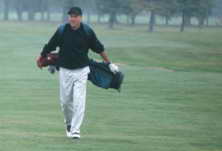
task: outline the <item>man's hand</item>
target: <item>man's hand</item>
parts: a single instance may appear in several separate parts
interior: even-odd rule
[[[110,70],[115,74],[115,73],[119,72],[119,70],[118,66],[112,63],[110,63],[109,66]]]
[[[50,53],[45,57],[40,56],[37,60],[37,65],[40,69],[44,67],[46,67],[50,65],[56,65],[58,60],[58,53]]]
[[[40,56],[39,58],[38,56],[37,62],[36,60],[37,65],[41,70],[43,66],[44,68],[43,63],[45,59],[45,57]]]
[[[103,59],[105,63],[109,64],[109,68],[114,74],[118,72],[119,72],[119,70],[118,66],[112,63],[110,63],[110,59],[109,61],[107,54],[106,55],[105,51],[104,51],[100,53],[100,55]]]

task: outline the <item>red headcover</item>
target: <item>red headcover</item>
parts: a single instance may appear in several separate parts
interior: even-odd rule
[[[40,56],[37,60],[37,65],[39,68],[46,67],[49,65],[56,65],[58,58],[58,53],[50,53],[45,57]]]

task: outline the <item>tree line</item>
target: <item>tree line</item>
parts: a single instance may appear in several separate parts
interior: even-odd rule
[[[35,20],[37,13],[41,14],[41,21],[50,21],[53,13],[58,12],[62,14],[61,20],[67,20],[67,11],[70,7],[75,6],[79,6],[83,8],[84,12],[87,17],[87,22],[90,23],[92,14],[97,16],[97,22],[100,23],[103,16],[107,14],[108,18],[107,23],[110,28],[113,28],[115,24],[119,24],[118,17],[119,15],[123,15],[127,16],[127,23],[131,25],[136,24],[136,17],[142,14],[145,15],[147,14],[147,19],[148,29],[151,33],[153,31],[156,24],[156,17],[160,16],[165,19],[165,24],[168,25],[170,21],[173,17],[181,17],[180,32],[184,31],[185,27],[191,25],[191,19],[196,18],[198,22],[198,27],[201,28],[208,24],[208,19],[212,14],[213,10],[216,5],[222,5],[222,0],[212,0],[111,0],[113,1],[105,0],[42,0],[0,0],[0,7],[3,11],[3,20],[9,20],[9,16],[10,12],[14,12],[17,16],[17,20],[22,21],[24,20],[24,13],[27,14],[27,20],[31,21]]]

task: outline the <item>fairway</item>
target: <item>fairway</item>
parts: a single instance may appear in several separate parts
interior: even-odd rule
[[[126,75],[121,94],[114,90],[106,90],[96,87],[88,81],[86,114],[81,131],[81,139],[77,141],[66,138],[62,114],[59,103],[59,89],[58,74],[50,75],[46,69],[41,70],[36,67],[35,61],[43,46],[54,32],[58,24],[54,23],[33,23],[1,22],[0,27],[0,65],[0,151],[222,151],[222,42],[222,28],[207,28],[203,30],[189,28],[185,33],[180,33],[177,28],[165,27],[157,27],[157,32],[147,33],[147,26],[140,26],[130,27],[118,26],[113,30],[109,30],[105,25],[93,25],[98,37],[103,42],[112,61],[120,66]],[[90,53],[91,58],[100,59],[96,54]]]

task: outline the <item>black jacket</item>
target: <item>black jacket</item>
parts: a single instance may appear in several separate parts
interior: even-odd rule
[[[55,51],[58,46],[60,48],[59,53],[59,58],[58,62],[59,66],[65,68],[69,69],[73,69],[82,68],[89,65],[89,61],[88,54],[89,49],[97,53],[100,53],[104,51],[104,47],[101,43],[97,38],[96,35],[92,29],[87,25],[83,23],[81,23],[80,28],[74,31],[69,23],[65,23],[59,27],[55,33],[49,41],[44,47],[42,53],[41,51],[41,56],[45,56],[51,52],[51,51]]]

